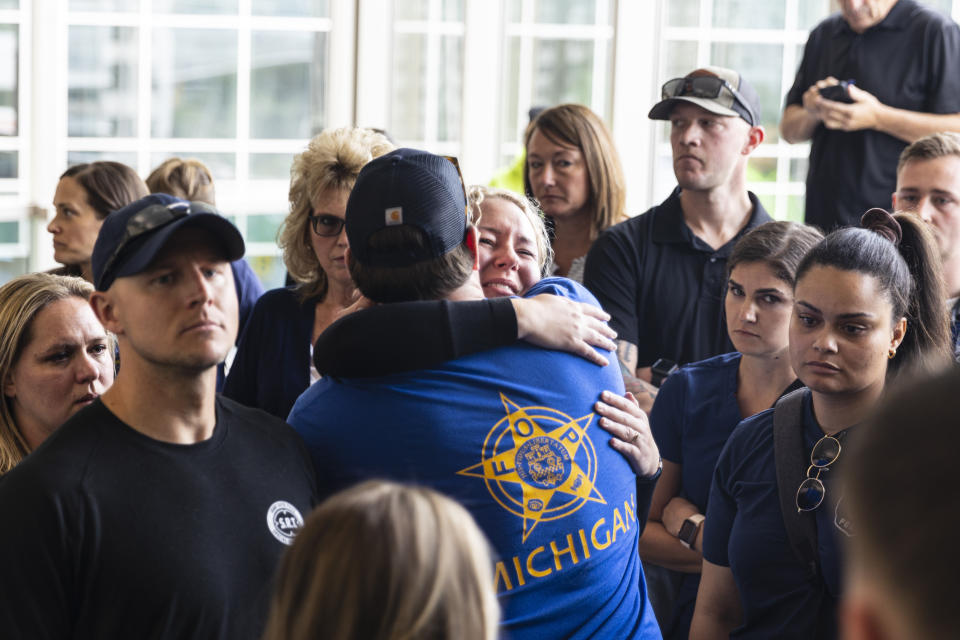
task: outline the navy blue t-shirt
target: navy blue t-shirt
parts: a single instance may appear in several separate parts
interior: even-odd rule
[[[821,599],[817,586],[808,579],[808,571],[791,547],[780,509],[774,449],[773,409],[743,420],[731,435],[718,460],[709,499],[703,540],[704,558],[714,564],[730,567],[739,591],[743,610],[743,624],[731,633],[731,638],[813,638]],[[839,490],[834,465],[819,474],[826,487],[826,500],[815,512],[818,537],[818,554],[827,593],[823,599],[824,612],[828,617],[835,614],[836,599],[841,591],[841,545],[844,534],[836,523],[843,510],[843,498],[835,494]],[[810,391],[805,391],[802,432],[807,460],[814,445],[824,434],[813,413]]]
[[[460,358],[434,368],[373,378],[334,379],[329,375],[308,389],[296,402],[288,420],[304,439],[318,469],[321,494],[328,494],[362,480],[377,477],[414,482],[439,490],[468,508],[496,551],[495,586],[503,608],[503,625],[512,640],[552,638],[661,638],[660,632],[646,594],[637,549],[640,527],[637,512],[637,480],[624,458],[609,446],[609,435],[597,427],[593,406],[603,389],[623,393],[622,377],[614,358],[603,368],[578,357],[521,343]],[[584,287],[565,279],[547,278],[526,294],[550,293],[597,304]]]

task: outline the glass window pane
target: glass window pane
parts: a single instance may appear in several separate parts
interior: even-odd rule
[[[713,0],[713,24],[718,27],[743,28],[762,28],[783,29],[785,20],[785,3],[766,0]]]
[[[138,56],[137,29],[130,27],[70,26],[69,31],[68,113],[68,135],[95,137],[128,137],[136,135],[137,113],[137,60]]]
[[[538,23],[577,24],[595,24],[597,2],[605,2],[609,4],[609,0],[534,0],[534,21]]]
[[[747,178],[748,182],[775,182],[777,171],[777,158],[772,158],[751,157],[748,162],[747,171]]]
[[[423,117],[426,100],[426,36],[418,34],[396,34],[395,38],[392,71],[392,90],[390,134],[397,140],[421,140],[425,137]]]
[[[19,4],[18,0],[0,0],[0,9],[19,9]]]
[[[122,163],[132,167],[136,168],[137,164],[137,156],[136,152],[94,151],[69,151],[67,157],[67,167],[71,166],[103,160],[108,160]]]
[[[18,178],[18,151],[2,151],[0,154],[0,178]]]
[[[24,257],[20,258],[8,258],[0,259],[0,283],[4,283],[13,278],[27,273],[27,258]]]
[[[511,37],[508,41],[504,56],[503,79],[503,97],[501,117],[502,142],[519,142],[523,132],[518,126],[519,76],[520,37]]]
[[[19,229],[20,223],[17,221],[4,221],[0,223],[0,243],[7,244],[15,244],[19,242]]]
[[[394,11],[395,19],[400,20],[427,20],[429,12],[429,0],[395,0],[394,5]]]
[[[766,211],[775,219],[783,219],[782,213],[780,216],[776,211],[776,198],[775,194],[757,194],[758,199]]]
[[[953,0],[921,0],[922,3],[930,6],[949,16],[952,10]]]
[[[463,8],[464,0],[443,0],[441,19],[445,21],[451,21],[458,22],[463,20]]]
[[[797,3],[798,15],[798,19],[797,24],[798,28],[807,30],[811,29],[818,23],[830,14],[831,9],[829,0],[805,0]]]
[[[0,25],[0,136],[14,136],[18,134],[18,26],[10,24]]]
[[[790,160],[790,173],[789,180],[795,182],[805,182],[808,169],[808,160],[807,156],[802,158],[795,158]]]
[[[249,256],[248,254],[245,258],[263,285],[265,289],[277,288],[284,285],[286,274],[286,269],[282,259],[278,256]]]
[[[517,23],[521,21],[522,0],[506,0],[504,10],[505,20],[509,23]]]
[[[247,216],[247,235],[246,240],[249,242],[275,242],[278,228],[286,216],[285,212],[275,214],[260,214]]]
[[[220,180],[231,180],[236,178],[236,159],[234,153],[216,152],[197,152],[186,151],[177,153],[162,152],[150,154],[151,171],[169,158],[174,157],[199,160],[209,169],[215,181]]]
[[[249,173],[251,178],[256,179],[289,179],[290,173],[290,168],[293,161],[294,154],[278,153],[280,154],[256,153],[251,153],[249,159]]]
[[[757,92],[761,105],[761,120],[765,130],[765,142],[774,142],[779,138],[778,125],[780,114],[780,106],[782,95],[786,92],[781,90],[782,62],[782,45],[777,44],[737,43],[714,43],[712,47],[711,64],[737,70],[747,79]]]
[[[592,95],[593,59],[594,42],[588,41],[534,39],[533,50],[534,104],[547,106],[551,106],[567,102],[590,104]]]
[[[271,32],[259,31],[252,34],[251,65],[250,137],[255,138],[308,138],[322,130],[324,121],[325,81],[327,50],[327,34],[303,32]]]
[[[439,76],[438,107],[438,141],[458,141],[460,137],[462,83],[463,79],[463,38],[458,36],[445,36],[440,39],[441,52]]]
[[[329,0],[253,0],[251,10],[254,15],[287,16],[320,17],[329,17]]]
[[[128,12],[139,10],[139,2],[132,2],[129,0],[70,0],[69,7],[70,11],[105,11]]]
[[[697,56],[697,43],[693,41],[666,41],[665,46],[665,54],[663,58],[666,67],[660,79],[660,85],[673,78],[682,77],[696,68]],[[657,96],[661,95],[658,90]]]
[[[671,0],[664,4],[666,11],[666,22],[668,26],[687,27],[699,26],[700,7],[700,0]]]
[[[152,6],[155,13],[213,14],[237,14],[238,10],[238,0],[153,0]]]
[[[236,31],[220,30],[155,28],[153,33],[152,136],[160,137],[233,138],[236,134],[237,36]]]
[[[805,208],[804,197],[799,195],[791,195],[787,197],[787,209],[785,219],[800,223],[804,222],[804,212]],[[772,211],[770,208],[768,211]]]

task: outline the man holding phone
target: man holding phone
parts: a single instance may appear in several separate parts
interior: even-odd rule
[[[838,226],[857,225],[861,215],[870,208],[886,206],[891,192],[895,189],[897,158],[907,144],[937,131],[960,131],[960,27],[946,16],[913,0],[840,0],[841,11],[820,23],[809,36],[795,81],[787,95],[780,130],[784,139],[792,143],[812,141],[806,185],[806,222],[829,230]]]

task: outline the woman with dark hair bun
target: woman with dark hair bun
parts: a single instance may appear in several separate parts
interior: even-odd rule
[[[119,162],[105,161],[74,165],[61,175],[54,197],[55,216],[47,226],[47,231],[53,235],[54,259],[65,266],[53,272],[60,275],[80,276],[92,283],[90,264],[93,247],[104,218],[112,212],[149,194],[144,182],[133,169]]]
[[[703,543],[704,562],[690,638],[836,638],[836,604],[841,594],[842,542],[857,525],[846,517],[844,500],[834,480],[843,464],[845,439],[878,403],[887,383],[897,377],[944,367],[952,360],[940,258],[930,231],[918,217],[872,209],[861,219],[865,229],[846,228],[831,233],[805,256],[798,267],[789,337],[790,363],[806,387],[781,398],[773,408],[743,421],[731,435],[718,460],[710,493]]]
[[[663,460],[663,472],[654,492],[648,524],[641,536],[639,548],[643,559],[652,601],[665,638],[687,638],[700,576],[703,525],[713,468],[728,437],[741,420],[771,407],[780,396],[800,386],[787,356],[789,323],[793,305],[793,287],[798,265],[805,254],[824,237],[816,228],[779,220],[756,227],[737,242],[727,262],[727,285],[724,303],[728,335],[737,351],[686,365],[665,380],[650,413],[651,428]]]

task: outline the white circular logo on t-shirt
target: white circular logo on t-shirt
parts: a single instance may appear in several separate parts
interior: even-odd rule
[[[303,520],[302,516],[295,506],[285,501],[276,501],[269,508],[267,514],[267,525],[270,531],[275,538],[282,543],[288,545],[292,544],[294,538],[297,532],[303,525]]]

